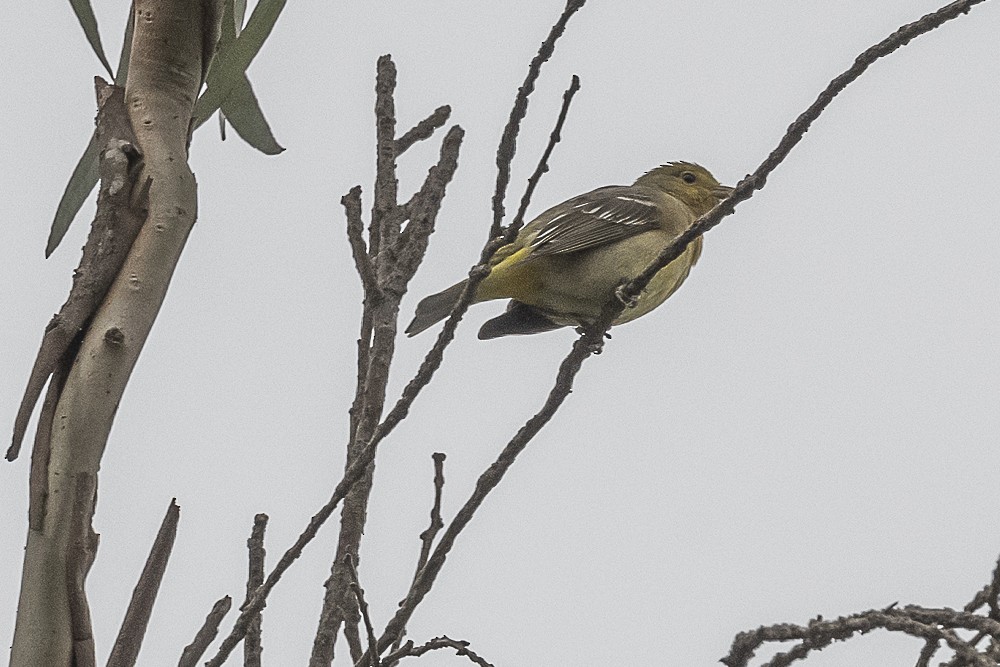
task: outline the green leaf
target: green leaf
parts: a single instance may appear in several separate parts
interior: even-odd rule
[[[71,223],[99,180],[99,147],[95,130],[92,135],[89,144],[74,169],[58,206],[46,246],[45,257],[49,257],[62,240]]]
[[[61,242],[73,220],[99,180],[99,148],[97,144],[96,134],[92,134],[88,145],[73,171],[58,206],[50,231],[45,251],[46,258],[50,256]],[[117,71],[114,84],[124,87],[127,76],[133,31],[132,13],[130,9]]]
[[[218,52],[223,52],[234,42],[242,26],[242,16],[237,20],[234,14],[235,10],[234,0],[223,0],[223,14],[221,24],[220,37],[217,46]],[[222,141],[226,141],[226,116],[220,108],[218,115],[220,136]]]
[[[225,49],[221,49],[213,61],[206,80],[207,88],[195,104],[193,122],[195,127],[202,125],[222,104],[236,86],[240,85],[246,70],[271,32],[287,0],[260,0],[255,7],[248,22],[234,42]]]
[[[97,24],[96,18],[89,0],[70,0],[71,6],[77,17],[89,43],[97,56],[109,75],[114,75],[105,55],[101,41]]]
[[[246,0],[234,0],[234,11],[236,30],[237,34],[241,33],[246,14],[247,4]]]
[[[244,72],[259,51],[284,7],[286,0],[261,0],[256,6],[247,25],[237,38],[215,58],[208,74],[208,88],[195,105],[194,128],[202,125],[223,103],[230,94],[234,94],[234,101],[226,104],[225,114],[239,116],[239,128],[234,122],[234,129],[251,145],[268,155],[279,153],[284,149],[275,141]],[[75,167],[60,201],[51,227],[45,255],[50,256],[65,235],[71,223],[99,180],[97,135],[92,135],[89,144]],[[133,28],[132,16],[130,11],[115,84],[125,86],[128,70]],[[93,13],[85,0],[70,0],[75,6],[80,3],[93,20]],[[229,5],[225,10],[240,14],[245,13],[245,2],[240,1],[242,8]],[[96,20],[91,21],[96,38]],[[81,22],[87,32],[87,25],[82,17]],[[98,38],[95,50],[101,49]]]
[[[241,138],[253,147],[267,155],[275,155],[280,153],[285,149],[277,143],[259,105],[249,80],[243,75],[240,82],[236,85],[222,105],[221,110],[225,117]]]
[[[125,30],[123,43],[119,58],[118,67],[114,80],[115,86],[124,87],[126,83],[129,66],[134,24],[133,18],[134,6],[129,11]]]

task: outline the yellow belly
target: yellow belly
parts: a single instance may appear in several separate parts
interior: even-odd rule
[[[511,298],[536,307],[558,324],[576,326],[596,319],[619,285],[639,274],[672,240],[673,236],[659,230],[654,230],[605,246],[579,252],[544,256],[535,258],[529,257],[527,249],[518,250],[498,264],[478,288],[476,301]],[[690,244],[683,254],[658,272],[640,296],[635,306],[626,309],[613,324],[619,324],[633,320],[649,312],[664,302],[683,282],[700,254],[703,239],[699,238]]]

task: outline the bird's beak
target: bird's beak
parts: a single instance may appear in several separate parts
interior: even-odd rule
[[[733,192],[734,188],[729,186],[720,185],[712,190],[712,195],[716,197],[720,201],[726,198]]]

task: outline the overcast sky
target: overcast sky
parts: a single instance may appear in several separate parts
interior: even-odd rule
[[[1000,180],[1000,5],[987,2],[881,61],[836,100],[758,194],[707,236],[701,260],[677,295],[653,314],[616,330],[603,355],[587,360],[564,407],[529,447],[456,544],[437,584],[407,627],[416,642],[441,634],[463,639],[495,665],[715,664],[739,630],[904,603],[960,607],[987,581],[1000,549],[1000,409],[998,184]],[[398,65],[397,107],[401,131],[446,102],[467,134],[428,255],[403,304],[406,321],[419,298],[457,281],[477,258],[489,226],[496,143],[530,59],[564,5],[563,0],[359,2],[292,0],[248,74],[285,154],[269,158],[206,125],[194,137],[190,158],[199,182],[199,218],[121,406],[102,467],[95,525],[102,542],[88,585],[100,659],[105,658],[160,520],[172,496],[182,506],[179,534],[139,664],[173,665],[215,599],[244,590],[246,540],[255,512],[269,513],[269,564],[292,542],[341,476],[361,293],[345,238],[340,196],[359,182],[369,195],[374,171],[373,84],[376,58],[390,52]],[[562,137],[534,199],[533,213],[602,184],[625,184],[665,160],[695,160],[730,185],[759,165],[797,114],[865,48],[943,0],[690,2],[592,0],[572,20],[532,99],[514,168],[513,191],[518,195],[542,148],[572,73],[583,80]],[[65,298],[94,207],[89,203],[51,260],[42,256],[54,207],[93,127],[93,75],[102,73],[67,3],[22,3],[8,10],[8,36],[0,45],[4,86],[0,267],[0,430],[9,431],[44,325]],[[474,334],[503,304],[473,307],[437,376],[380,451],[360,572],[376,621],[384,624],[407,589],[432,500],[432,451],[447,452],[444,518],[449,520],[503,444],[540,405],[574,337],[572,330],[482,342]],[[337,535],[332,521],[273,593],[264,616],[265,665],[305,665]],[[25,534],[28,455],[0,466],[0,640],[11,643]],[[922,643],[882,633],[832,646],[809,665],[913,664]],[[431,333],[399,341],[390,394],[394,399],[434,340]],[[417,187],[440,146],[436,136],[400,159],[401,197]],[[128,2],[95,2],[107,52],[117,58]],[[470,664],[441,651],[423,665]]]

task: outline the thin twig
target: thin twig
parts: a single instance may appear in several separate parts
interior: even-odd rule
[[[356,269],[361,279],[366,299],[376,298],[379,292],[376,274],[363,237],[364,228],[361,210],[361,185],[354,187],[345,195],[341,199],[341,203],[344,208],[347,221],[347,235]]]
[[[410,221],[391,249],[394,262],[379,269],[380,287],[400,300],[405,292],[409,282],[415,274],[425,255],[429,237],[433,233],[438,213],[447,188],[457,170],[459,154],[465,131],[457,125],[450,128],[443,139],[437,162],[430,168],[421,186],[404,208]]]
[[[428,558],[432,548],[434,540],[437,534],[444,526],[441,514],[441,507],[444,482],[444,474],[443,470],[446,454],[437,452],[432,455],[434,466],[434,499],[430,515],[430,524],[427,529],[420,533],[421,548],[411,586],[415,583]],[[392,645],[391,651],[397,650],[402,642],[405,630]]]
[[[376,644],[376,638],[374,632],[374,628],[369,613],[369,609],[364,597],[364,591],[361,586],[357,571],[352,557],[348,554],[344,559],[345,566],[347,567],[351,580],[351,588],[355,595],[359,610],[365,625],[371,658],[370,667],[381,667],[381,661],[379,660],[377,652],[372,651]]]
[[[441,511],[444,481],[444,462],[447,455],[443,453],[437,452],[432,455],[434,466],[434,500],[430,515],[430,526],[419,535],[422,545],[416,569],[415,578],[427,561],[436,535],[444,526]]]
[[[193,640],[183,651],[177,667],[195,667],[202,656],[216,636],[221,622],[232,606],[232,600],[230,596],[226,595],[215,603]]]
[[[569,88],[564,92],[562,105],[554,128],[550,135],[548,143],[533,174],[529,178],[517,212],[512,222],[505,230],[505,238],[512,239],[516,236],[523,224],[524,218],[534,190],[544,173],[548,171],[548,160],[555,146],[561,139],[561,131],[567,116],[570,105],[575,94],[580,88],[580,81],[578,76],[573,74]]]
[[[369,230],[369,251],[376,258],[384,246],[394,242],[399,230],[399,222],[393,223],[392,219],[399,218],[396,214],[398,183],[395,172],[395,129],[396,121],[393,95],[396,83],[396,69],[390,55],[382,55],[377,62],[375,114],[376,118],[376,168],[375,191],[371,222]]]
[[[800,641],[789,651],[776,654],[764,667],[784,667],[805,657],[812,651],[822,649],[836,641],[842,641],[856,634],[865,634],[877,628],[901,633],[935,642],[944,641],[963,663],[980,667],[995,667],[995,663],[975,649],[973,645],[959,637],[953,630],[985,630],[995,637],[1000,637],[1000,623],[984,617],[948,609],[931,609],[908,605],[902,609],[871,610],[832,620],[815,619],[806,626],[787,624],[766,626],[736,635],[730,653],[720,660],[729,667],[743,667],[749,664],[757,649],[767,642]]]
[[[135,664],[145,635],[154,604],[172,549],[176,537],[180,508],[176,503],[176,499],[172,499],[165,514],[140,577],[135,587],[119,633],[107,663],[109,667],[130,667]]]
[[[264,545],[264,540],[268,519],[266,514],[260,513],[255,516],[251,534],[247,541],[248,553],[248,575],[246,593],[248,598],[264,581],[266,551]],[[249,620],[244,645],[244,667],[260,667],[262,663],[262,618],[259,612]]]
[[[397,158],[416,142],[429,138],[435,130],[443,126],[450,116],[451,110],[450,106],[444,105],[439,107],[427,117],[421,121],[402,136],[395,140],[395,154]]]
[[[358,661],[365,652],[364,646],[361,640],[360,631],[358,625],[353,623],[345,623],[343,629],[345,638],[347,641],[352,663]]]
[[[915,667],[930,667],[930,661],[939,648],[939,640],[935,638],[926,640],[924,645],[919,654]]]
[[[570,0],[529,67],[529,73],[516,98],[498,150],[497,162],[499,170],[496,193],[493,200],[495,218],[489,240],[483,248],[478,263],[470,269],[465,287],[453,307],[434,344],[425,357],[417,373],[407,386],[400,400],[384,421],[392,429],[391,419],[405,417],[412,402],[431,379],[443,360],[444,351],[453,339],[458,325],[473,300],[479,285],[490,272],[490,262],[496,251],[516,236],[534,188],[541,176],[547,169],[547,160],[559,138],[569,105],[579,86],[579,79],[574,75],[569,89],[564,93],[563,104],[554,130],[535,172],[530,179],[515,220],[501,236],[500,224],[503,214],[503,199],[509,180],[510,163],[513,158],[520,122],[526,113],[528,96],[533,89],[542,64],[552,55],[556,41],[563,32],[570,16],[583,6],[585,0]]]
[[[985,0],[958,0],[901,27],[886,38],[859,55],[852,66],[833,79],[810,106],[791,124],[777,146],[753,173],[745,177],[728,197],[699,219],[656,258],[642,273],[619,290],[620,299],[612,299],[596,326],[601,327],[601,333],[606,332],[612,322],[622,311],[625,303],[633,302],[657,272],[683,253],[689,243],[720,223],[723,218],[731,214],[739,203],[750,198],[755,190],[763,188],[767,178],[801,140],[809,128],[839,93],[856,80],[877,60],[890,54],[912,40],[969,11],[972,6]]]
[[[328,502],[316,512],[295,542],[280,558],[262,585],[241,607],[241,612],[229,634],[222,642],[215,656],[207,663],[207,667],[220,667],[245,634],[247,620],[256,610],[263,607],[270,592],[293,562],[301,555],[303,549],[315,537],[319,530],[353,486],[365,473],[369,465],[373,461],[379,443],[398,423],[405,415],[415,395],[404,390],[405,397],[400,399],[383,422],[377,426],[371,438],[358,451],[356,458],[347,466],[343,477],[337,484]],[[443,184],[447,184],[457,167],[457,153],[462,137],[461,129],[456,127],[446,138],[442,148],[442,157],[436,168],[437,179]],[[436,209],[431,209],[429,203],[426,215],[436,213]],[[421,376],[424,385],[430,378]]]
[[[1000,621],[1000,558],[998,558],[997,564],[994,569],[992,574],[991,581],[988,587],[988,594],[986,601],[989,608],[989,617]]]
[[[501,235],[501,226],[505,211],[503,202],[510,179],[510,168],[516,149],[516,142],[521,122],[526,115],[529,97],[533,90],[543,64],[553,55],[556,42],[563,33],[571,16],[585,4],[585,0],[568,0],[565,8],[529,65],[528,73],[517,95],[498,147],[496,161],[498,172],[495,193],[493,197],[493,223],[490,230],[489,238],[493,239]]]
[[[378,643],[380,651],[387,650],[405,628],[413,612],[431,588],[459,534],[471,520],[475,512],[489,494],[499,483],[528,443],[550,419],[572,390],[572,383],[584,360],[591,355],[594,347],[588,334],[575,341],[571,351],[561,364],[554,385],[540,411],[525,423],[505,447],[496,460],[478,479],[475,490],[449,525],[411,588],[410,593],[387,625]],[[365,656],[360,663],[364,664]]]
[[[396,258],[386,250],[394,247],[399,233],[400,209],[397,202],[398,182],[396,175],[394,90],[396,85],[396,69],[390,55],[383,55],[377,60],[375,113],[376,131],[376,170],[369,236],[369,262],[364,260],[359,186],[342,200],[348,217],[348,236],[365,292],[361,329],[368,334],[359,343],[356,394],[350,410],[351,428],[347,442],[345,467],[351,465],[383,412],[389,365],[393,355],[399,299],[386,298],[384,275],[392,270]],[[367,504],[373,478],[374,456],[371,464],[347,495],[342,506],[340,531],[330,574],[325,583],[325,593],[309,662],[314,667],[331,664],[336,638],[343,624],[352,656],[362,652],[356,626],[360,621],[348,589],[349,583],[342,561],[346,555],[357,554],[363,533]]]
[[[382,664],[386,665],[393,664],[406,657],[419,657],[433,650],[446,649],[454,649],[457,655],[468,657],[472,662],[481,667],[495,667],[469,648],[470,642],[461,640],[454,640],[444,636],[433,639],[420,646],[415,646],[412,641],[408,641],[400,648],[387,655]]]
[[[390,366],[394,350],[400,301],[423,256],[447,187],[455,172],[463,131],[456,125],[444,137],[438,162],[430,168],[423,184],[407,208],[410,223],[401,235],[393,221],[382,226],[382,247],[375,261],[378,293],[366,296],[361,327],[371,332],[359,345],[358,385],[351,411],[352,430],[348,443],[347,466],[351,464],[369,441],[383,413]],[[318,667],[328,664],[332,659],[335,639],[341,625],[361,624],[348,587],[348,578],[342,564],[344,556],[359,553],[366,516],[366,508],[374,472],[374,451],[369,466],[344,500],[336,554],[326,586],[323,604],[309,664]],[[395,171],[393,166],[392,172],[376,182],[375,200],[395,199]],[[391,107],[391,90],[384,90],[383,114]],[[388,194],[378,192],[387,179],[392,181],[392,192]],[[355,631],[351,630],[348,639],[352,653],[361,646],[352,639]],[[380,86],[384,88],[386,76],[380,68]],[[380,62],[382,69],[391,66],[391,61]]]

